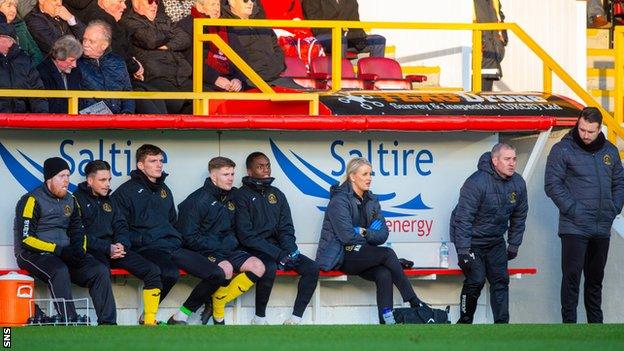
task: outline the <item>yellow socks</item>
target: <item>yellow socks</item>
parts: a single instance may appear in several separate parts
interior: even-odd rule
[[[224,318],[225,310],[225,306],[228,302],[232,301],[250,289],[258,279],[256,275],[250,272],[245,272],[239,274],[231,280],[227,286],[221,287],[212,295],[213,309],[213,318],[217,321],[222,321]]]
[[[144,289],[143,292],[144,314],[144,325],[156,325],[156,316],[160,299],[161,290],[157,288],[151,289]]]

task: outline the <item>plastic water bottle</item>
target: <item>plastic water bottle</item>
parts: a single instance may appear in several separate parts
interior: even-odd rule
[[[395,321],[392,308],[384,308],[382,311],[382,316],[386,325],[391,325],[396,324],[396,321]]]
[[[439,258],[440,262],[439,264],[441,268],[448,268],[449,266],[449,247],[446,241],[442,242],[440,247]]]

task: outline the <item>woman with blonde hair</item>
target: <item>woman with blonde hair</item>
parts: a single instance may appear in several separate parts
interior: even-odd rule
[[[330,201],[325,214],[316,260],[323,271],[338,269],[347,274],[359,276],[376,284],[376,294],[380,323],[394,323],[391,312],[393,307],[393,285],[397,287],[404,301],[409,302],[412,307],[426,306],[417,296],[404,272],[395,252],[391,248],[379,246],[387,240],[389,232],[377,197],[369,190],[372,179],[372,168],[370,162],[364,158],[353,158],[347,165],[346,178],[341,185],[336,184],[331,187]]]

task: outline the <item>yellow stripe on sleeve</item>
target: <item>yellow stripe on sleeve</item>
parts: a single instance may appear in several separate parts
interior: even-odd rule
[[[46,252],[54,252],[56,247],[56,244],[45,241],[42,240],[32,236],[28,236],[22,240],[23,243],[35,249]]]
[[[33,216],[35,205],[35,199],[33,196],[29,196],[27,200],[26,204],[23,211],[23,215],[21,215],[25,218],[32,218]]]
[[[88,251],[87,250],[87,237],[88,236],[84,235],[83,248],[84,252]]]

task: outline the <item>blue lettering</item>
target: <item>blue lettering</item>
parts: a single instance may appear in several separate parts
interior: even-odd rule
[[[123,174],[122,173],[116,170],[116,156],[122,152],[116,148],[116,144],[112,143],[109,151],[111,158],[111,172],[113,176],[120,176]]]
[[[337,160],[338,161],[340,165],[340,169],[337,171],[333,171],[332,169],[331,174],[334,176],[338,176],[342,175],[345,171],[345,167],[346,167],[344,159],[337,154],[335,149],[337,145],[341,146],[345,143],[341,140],[335,140],[330,146],[330,152],[333,158]]]
[[[67,161],[70,167],[70,174],[73,173],[75,167],[75,163],[73,159],[69,154],[65,152],[65,146],[68,145],[73,145],[75,141],[71,140],[67,140],[67,139],[61,142],[60,146],[60,150],[59,150],[62,157],[63,158]]]
[[[93,152],[87,149],[83,149],[78,153],[82,156],[86,155],[87,157],[82,160],[79,164],[78,167],[78,171],[81,176],[85,176],[85,172],[84,170],[87,164],[92,161],[94,160],[94,156]]]
[[[131,171],[131,150],[129,149],[124,150],[124,152],[126,156],[126,174],[129,174]],[[131,144],[132,144],[130,140],[127,141],[127,146],[131,146]]]
[[[428,150],[424,149],[426,150],[421,150],[416,156],[415,162],[415,166],[418,173],[423,176],[427,176],[431,174],[431,170],[424,170],[421,168],[421,164],[432,164],[433,162],[433,157],[432,153]]]
[[[380,143],[379,146],[378,150],[379,160],[379,169],[382,176],[389,176],[390,172],[385,171],[384,168],[384,155],[388,154],[388,150],[384,150],[383,143]]]

